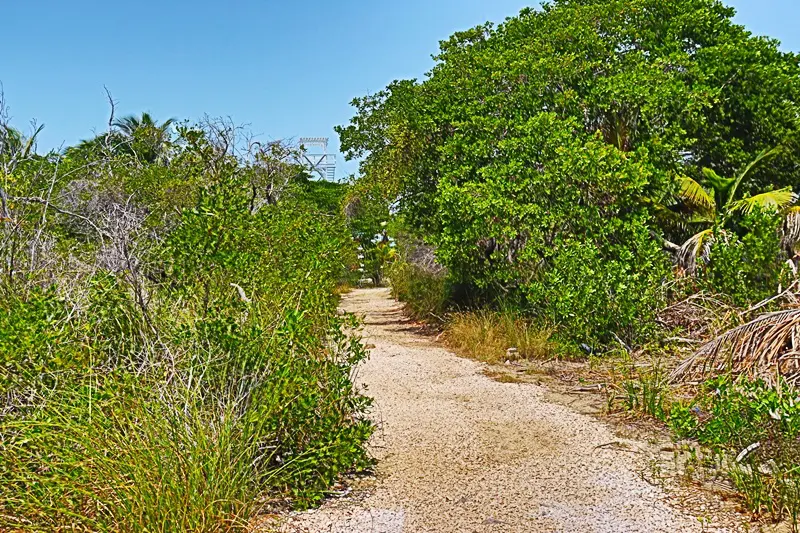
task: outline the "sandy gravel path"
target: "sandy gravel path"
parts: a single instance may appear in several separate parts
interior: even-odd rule
[[[364,496],[329,502],[320,510],[296,516],[282,528],[285,532],[340,533],[460,532],[678,532],[703,530],[698,521],[667,505],[665,495],[640,477],[637,454],[609,444],[620,441],[604,423],[563,406],[545,401],[545,390],[535,385],[494,382],[482,374],[482,365],[455,356],[414,331],[385,289],[358,290],[343,299],[344,310],[366,315],[364,341],[375,346],[370,359],[360,370],[359,379],[375,399],[374,418],[380,426],[371,446],[378,460],[376,483]]]

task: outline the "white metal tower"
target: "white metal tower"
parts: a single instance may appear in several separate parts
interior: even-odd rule
[[[322,180],[335,181],[336,155],[328,153],[328,138],[308,138],[300,138],[300,146],[304,148],[303,157],[309,166],[312,173],[318,175]]]

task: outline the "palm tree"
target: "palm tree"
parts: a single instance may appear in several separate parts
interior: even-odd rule
[[[131,115],[118,120],[113,123],[114,127],[131,141],[131,145],[137,157],[144,162],[153,163],[163,158],[171,144],[170,129],[175,119],[169,119],[159,125],[149,113],[145,112],[139,117]]]
[[[0,157],[22,159],[26,158],[32,153],[37,136],[42,130],[44,126],[39,126],[30,137],[26,138],[20,131],[10,126],[0,124]]]
[[[132,115],[116,120],[113,125],[126,135],[133,136],[139,131],[144,130],[157,130],[166,136],[170,126],[174,123],[174,119],[169,119],[159,126],[153,118],[148,112],[143,112],[140,118]]]
[[[63,156],[75,159],[94,159],[105,155],[108,156],[123,153],[132,154],[130,149],[131,139],[120,132],[114,131],[97,135],[90,139],[81,140],[78,144],[64,148]]]
[[[21,162],[35,156],[34,150],[37,137],[44,127],[40,126],[27,138],[18,130],[6,124],[0,123],[0,222],[10,220],[8,195],[9,179]]]
[[[789,247],[794,247],[800,240],[800,209],[789,207],[797,201],[798,197],[789,187],[782,189],[766,192],[743,198],[737,198],[737,192],[743,180],[759,162],[778,153],[780,148],[762,151],[742,172],[733,177],[722,177],[711,169],[704,167],[705,187],[690,177],[681,177],[678,198],[689,214],[686,222],[690,225],[699,225],[704,228],[693,235],[680,248],[678,255],[679,263],[690,273],[695,272],[698,258],[707,258],[718,234],[724,234],[726,225],[737,216],[750,214],[757,209],[766,209],[784,213],[784,243]]]

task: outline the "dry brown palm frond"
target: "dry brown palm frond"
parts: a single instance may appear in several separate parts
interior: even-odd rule
[[[686,241],[682,246],[678,254],[679,265],[683,267],[688,274],[692,275],[696,272],[698,258],[706,262],[709,258],[711,249],[716,239],[713,229],[709,228],[699,232]]]
[[[712,295],[701,291],[693,294],[687,298],[674,303],[658,312],[657,320],[660,325],[668,330],[681,330],[681,335],[694,341],[703,342],[720,330],[722,324],[731,324],[731,320],[737,320],[737,310],[729,304]]]
[[[787,310],[765,314],[746,324],[730,330],[702,347],[676,369],[670,377],[672,382],[691,381],[701,381],[718,374],[729,372],[737,376],[743,375],[753,379],[761,378],[774,383],[777,376],[781,376],[793,383],[800,383],[800,307]]]
[[[800,246],[800,206],[789,209],[784,220],[783,237],[783,243],[786,248],[793,251],[800,251],[796,249]]]

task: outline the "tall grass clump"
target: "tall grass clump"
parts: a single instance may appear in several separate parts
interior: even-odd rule
[[[336,285],[346,274],[352,243],[342,216],[330,207],[332,190],[319,199],[291,147],[280,144],[236,148],[236,129],[222,121],[178,129],[177,135],[149,120],[132,121],[59,154],[42,156],[1,145],[3,207],[0,296],[0,531],[211,532],[245,531],[258,513],[291,506],[303,509],[320,501],[341,475],[369,465],[364,445],[373,428],[366,415],[370,402],[355,389],[351,372],[366,355],[357,337],[350,336],[355,319],[337,314]]]
[[[484,309],[475,311],[456,313],[449,317],[445,333],[447,342],[456,352],[478,360],[494,363],[508,360],[527,359],[552,359],[558,355],[558,345],[552,338],[553,330],[539,327],[513,310],[494,311]]]

